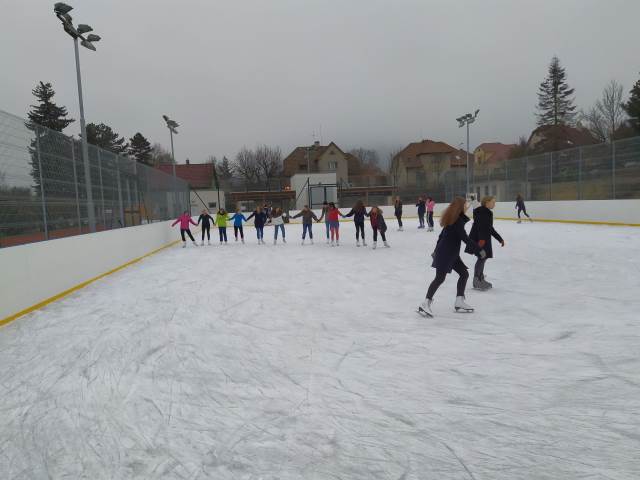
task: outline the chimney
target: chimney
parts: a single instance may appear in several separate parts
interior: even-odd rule
[[[316,148],[320,146],[320,142],[318,141],[314,141],[314,148]]]
[[[189,165],[190,163],[189,159],[187,157],[186,161],[186,165]]]

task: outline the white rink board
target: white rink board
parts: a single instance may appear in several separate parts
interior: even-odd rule
[[[416,221],[408,219],[404,233],[389,229],[390,249],[356,249],[352,222],[341,224],[343,246],[334,249],[320,242],[324,225],[314,225],[316,245],[299,246],[300,225],[287,225],[288,244],[257,246],[253,227],[247,227],[247,245],[169,248],[0,329],[0,470],[3,478],[226,479],[485,480],[572,479],[636,480],[640,475],[640,359],[638,353],[640,270],[640,228],[497,221],[496,228],[507,241],[485,268],[494,289],[486,293],[467,291],[467,301],[477,309],[473,315],[452,313],[456,279],[450,276],[435,297],[436,319],[426,321],[413,312],[434,272],[428,265],[437,234],[416,229]],[[270,241],[274,228],[267,227],[265,240]],[[470,267],[474,258],[462,255]]]

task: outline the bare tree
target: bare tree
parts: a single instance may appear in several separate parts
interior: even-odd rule
[[[279,147],[270,147],[266,145],[263,145],[256,147],[254,154],[257,167],[260,175],[265,182],[266,189],[270,189],[270,180],[275,177],[280,175],[282,168],[282,153]]]
[[[623,86],[615,80],[611,80],[609,84],[603,90],[601,99],[599,99],[593,107],[583,114],[583,118],[587,123],[587,127],[592,134],[599,140],[604,141],[615,139],[616,132],[623,127],[627,117],[625,111],[623,101]]]
[[[379,159],[378,152],[372,149],[368,149],[360,147],[351,149],[348,153],[349,153],[360,160],[361,168],[364,171],[368,171],[375,170],[379,169]]]
[[[243,147],[236,155],[233,165],[233,170],[240,178],[244,180],[245,186],[255,183],[259,180],[259,168],[257,164],[255,153],[245,147]]]

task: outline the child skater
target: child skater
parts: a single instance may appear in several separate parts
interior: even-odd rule
[[[220,209],[216,215],[216,223],[218,227],[219,232],[220,244],[222,245],[224,240],[224,244],[227,245],[227,213],[224,209]]]
[[[330,232],[331,242],[331,247],[339,246],[339,217],[342,216],[334,202],[329,202],[326,217],[328,219]]]
[[[229,220],[234,222],[233,223],[235,241],[238,242],[238,234],[239,234],[242,242],[244,245],[243,222],[247,222],[247,218],[241,213],[239,206],[235,213]]]
[[[210,232],[211,224],[215,224],[215,220],[211,217],[206,209],[203,209],[197,223],[199,225],[202,221],[202,238],[201,245],[204,245],[205,233],[206,232],[207,241],[210,246]]]
[[[486,258],[486,252],[482,249],[472,240],[468,236],[465,230],[465,224],[469,219],[464,212],[469,208],[464,198],[456,196],[451,203],[443,213],[440,219],[440,223],[443,228],[441,232],[435,249],[432,255],[433,259],[432,267],[436,269],[436,275],[428,289],[425,301],[418,306],[418,313],[426,317],[434,317],[431,308],[434,295],[439,287],[444,281],[447,274],[454,270],[460,275],[457,284],[457,294],[454,307],[456,312],[473,312],[473,308],[465,303],[465,289],[468,277],[467,268],[460,257],[461,242],[465,242],[473,252],[482,258]]]
[[[533,221],[526,211],[526,207],[524,201],[524,200],[521,194],[518,194],[516,200],[516,204],[515,208],[517,209],[518,220],[517,223],[521,223],[521,213],[524,213],[525,217],[526,216],[532,223]]]
[[[434,223],[433,219],[435,204],[435,202],[432,197],[427,197],[426,207],[427,211],[427,214],[428,230],[426,230],[431,232],[434,231]]]
[[[297,218],[302,217],[303,226],[302,241],[301,245],[305,245],[305,238],[308,231],[310,242],[313,246],[313,237],[312,226],[313,220],[319,221],[318,218],[308,205],[305,205],[303,209],[297,214],[292,217],[293,219]]]
[[[185,232],[187,234],[195,246],[198,246],[189,228],[189,224],[198,225],[192,219],[188,211],[184,211],[183,214],[178,217],[175,222],[171,225],[172,227],[179,223],[180,223],[180,231],[183,244],[182,247],[183,248],[187,247],[186,246]]]
[[[254,224],[258,241],[258,244],[265,244],[263,239],[264,233],[264,226],[267,220],[267,215],[263,210],[261,206],[257,206],[257,207],[247,219],[248,222],[252,218],[254,218]]]
[[[426,203],[424,199],[424,197],[420,196],[416,204],[419,221],[419,225],[418,228],[420,229],[424,229],[425,227],[425,221]]]
[[[286,244],[285,233],[284,218],[286,215],[281,208],[278,207],[272,211],[271,223],[274,225],[274,246],[277,242],[278,236],[278,230],[280,229],[282,233],[282,242]]]
[[[356,229],[356,238],[357,242],[355,246],[360,247],[360,243],[359,239],[361,234],[362,239],[362,243],[365,248],[367,245],[365,239],[364,225],[365,223],[365,216],[369,216],[363,203],[361,200],[358,200],[350,211],[346,215],[342,215],[344,219],[344,217],[349,217],[353,216]]]
[[[493,227],[493,214],[491,210],[495,207],[495,197],[491,196],[487,196],[482,199],[480,206],[473,210],[473,224],[469,236],[469,238],[478,244],[486,253],[486,257],[477,259],[474,270],[473,288],[484,291],[492,288],[492,284],[484,279],[484,268],[486,260],[493,257],[492,252],[492,236],[504,247],[504,241]],[[468,245],[465,249],[465,253],[474,253],[472,249]]]
[[[385,247],[388,248],[390,247],[386,240],[385,233],[387,229],[387,226],[382,214],[382,211],[376,206],[374,206],[369,213],[370,220],[373,233],[373,243],[372,248],[376,250],[377,242],[377,235],[379,231]]]
[[[329,244],[330,240],[330,222],[327,215],[329,209],[329,205],[327,201],[323,202],[322,212],[318,222],[322,221],[324,217],[326,232],[326,243]]]
[[[396,195],[394,203],[394,213],[397,219],[398,223],[398,231],[403,231],[402,215],[403,211],[403,205],[400,197]]]

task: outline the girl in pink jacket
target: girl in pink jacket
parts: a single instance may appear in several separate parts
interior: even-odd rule
[[[196,226],[198,224],[194,222],[188,212],[189,211],[184,211],[183,214],[178,217],[175,222],[171,225],[172,227],[179,223],[180,223],[180,231],[184,249],[186,246],[185,232],[189,237],[195,246],[198,246],[189,228],[190,223]]]

